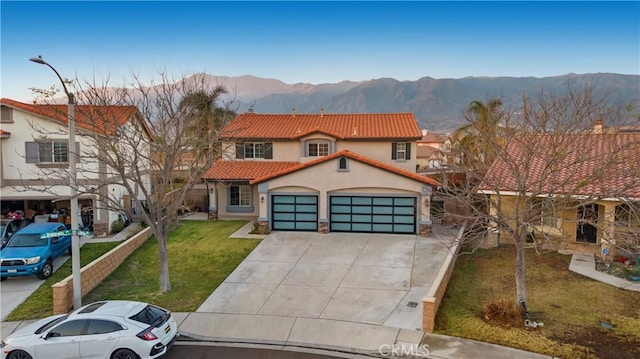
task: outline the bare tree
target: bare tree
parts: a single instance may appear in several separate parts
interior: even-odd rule
[[[551,94],[541,91],[533,97],[523,95],[521,108],[514,111],[507,111],[495,106],[495,100],[480,108],[492,109],[491,114],[483,117],[474,116],[465,129],[474,135],[474,145],[465,148],[479,150],[483,153],[461,153],[469,158],[486,158],[487,153],[494,160],[490,162],[479,160],[469,163],[462,160],[457,181],[449,181],[443,190],[446,200],[465,211],[446,214],[471,223],[467,246],[472,249],[480,245],[491,247],[505,242],[515,244],[515,274],[516,302],[524,316],[527,310],[527,300],[525,262],[525,248],[531,247],[537,250],[556,249],[564,243],[575,244],[578,231],[586,225],[601,229],[596,241],[609,245],[624,242],[610,229],[614,222],[612,212],[621,202],[637,202],[640,197],[640,173],[639,162],[640,134],[626,133],[602,126],[605,124],[621,124],[633,116],[605,103],[606,97],[596,98],[591,87],[578,89],[570,87],[566,95]],[[596,213],[598,205],[604,208],[605,215]],[[491,126],[487,126],[487,121],[477,121],[485,118],[491,119]]]
[[[158,82],[144,83],[137,75],[124,87],[111,87],[108,79],[100,83],[85,81],[78,86],[76,116],[83,116],[80,147],[81,161],[79,165],[77,183],[73,184],[78,190],[78,195],[93,194],[97,196],[100,207],[119,211],[128,204],[124,203],[125,194],[132,200],[131,207],[139,209],[137,214],[150,227],[158,243],[160,292],[171,290],[167,237],[177,224],[177,213],[183,204],[187,193],[201,178],[213,159],[219,156],[215,151],[220,149],[218,137],[219,129],[233,112],[229,107],[232,102],[225,102],[219,97],[227,91],[221,86],[208,84],[204,76],[183,77],[175,80],[162,73]],[[62,184],[69,177],[64,168],[57,168],[42,174],[51,178],[59,178]],[[173,189],[173,179],[180,177],[183,185]],[[91,180],[92,185],[87,185],[89,178],[100,178],[99,184]],[[128,122],[116,121],[123,116],[130,118]],[[209,120],[218,125],[210,128]]]

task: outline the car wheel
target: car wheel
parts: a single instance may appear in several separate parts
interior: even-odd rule
[[[51,276],[51,275],[53,271],[53,266],[51,260],[47,260],[43,266],[42,270],[37,274],[38,278],[44,280]]]
[[[26,352],[25,352],[21,350],[14,350],[16,351],[12,351],[7,357],[7,359],[32,359],[32,356]]]
[[[112,354],[111,359],[136,359],[137,355],[132,351],[128,349],[118,349]]]

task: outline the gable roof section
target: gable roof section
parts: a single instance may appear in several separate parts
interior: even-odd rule
[[[374,139],[397,139],[418,140],[423,136],[412,113],[364,114],[261,114],[248,112],[239,115],[233,119],[222,132],[222,137],[229,139],[296,139],[317,132],[326,134],[339,139],[361,140]]]
[[[138,119],[149,136],[152,137],[152,131],[135,106],[113,106],[74,105],[74,113],[76,126],[83,129],[100,134],[105,134],[110,135],[115,133],[117,128],[125,124],[133,118]],[[29,104],[20,102],[6,98],[1,98],[0,104],[27,112],[46,118],[60,122],[66,125],[68,122],[67,114],[68,108],[68,104]],[[105,121],[105,119],[115,120],[113,122]]]
[[[416,181],[434,186],[438,186],[441,184],[431,178],[425,177],[399,168],[346,150],[341,150],[341,151],[319,158],[315,160],[299,164],[295,166],[278,171],[255,179],[249,182],[252,185],[307,168],[326,162],[343,156],[360,162],[398,175],[403,176]]]
[[[592,196],[608,198],[619,198],[623,197],[640,198],[640,133],[620,133],[618,134],[576,134],[565,136],[562,140],[560,147],[553,143],[552,135],[529,135],[512,139],[507,145],[506,160],[499,158],[493,163],[480,186],[481,191],[492,193],[496,191],[510,192],[555,195]]]
[[[294,167],[300,164],[299,162],[258,161],[229,161],[219,160],[201,177],[206,180],[251,180]]]
[[[435,154],[442,155],[445,153],[444,152],[434,147],[430,146],[417,146],[416,154],[416,158],[422,158],[420,159],[429,158]]]
[[[421,138],[418,142],[421,143],[444,143],[445,141],[445,137],[432,132],[428,132],[426,135]]]

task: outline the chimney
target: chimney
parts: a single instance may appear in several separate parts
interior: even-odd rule
[[[322,118],[324,114],[324,108],[321,108],[320,111],[320,117]]]
[[[254,113],[254,109],[252,105],[248,110],[249,113]]]
[[[296,113],[296,109],[294,106],[292,109],[292,117],[295,117]]]
[[[603,134],[604,132],[604,126],[602,121],[601,120],[597,120],[594,125],[593,133],[596,134]]]
[[[354,136],[358,135],[357,128],[356,126],[353,127],[352,136]]]
[[[425,136],[427,136],[428,132],[428,130],[427,129],[423,129],[421,130],[423,138]]]

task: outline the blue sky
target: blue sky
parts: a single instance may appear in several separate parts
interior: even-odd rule
[[[322,83],[390,77],[400,80],[414,80],[426,76],[437,78],[458,78],[470,76],[552,76],[573,73],[609,72],[640,75],[640,1],[612,2],[497,2],[425,1],[403,2],[227,2],[220,1],[174,2],[16,1],[2,0],[0,4],[1,96],[23,101],[34,99],[29,87],[47,88],[58,82],[51,71],[27,60],[40,54],[65,77],[85,79],[110,77],[112,82],[121,84],[134,73],[148,80],[161,70],[177,76],[202,72],[224,76],[252,75],[278,79],[288,83]]]

